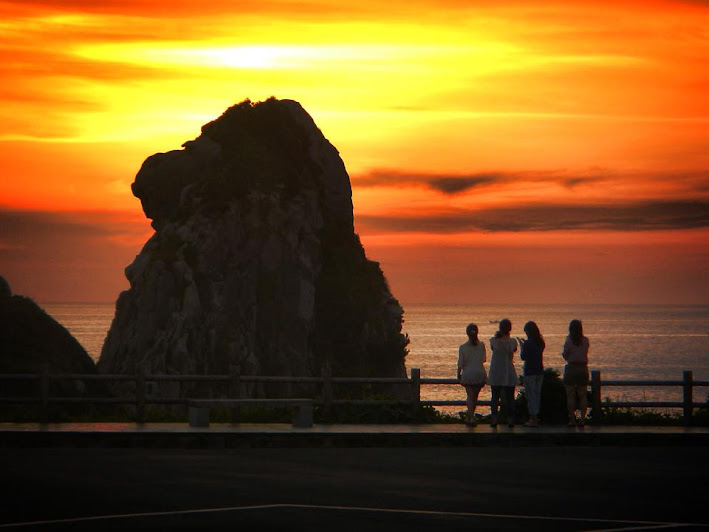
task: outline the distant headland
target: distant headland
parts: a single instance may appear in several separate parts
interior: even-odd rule
[[[67,329],[50,316],[36,303],[30,298],[13,293],[10,284],[0,275],[0,374],[38,374],[44,364],[50,373],[65,374],[97,374],[96,366],[86,351]],[[59,396],[72,397],[103,393],[103,386],[78,380],[72,380],[54,383],[53,394]],[[3,396],[27,396],[28,385],[24,380],[3,382]]]

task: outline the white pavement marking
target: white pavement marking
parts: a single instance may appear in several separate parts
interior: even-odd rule
[[[635,527],[626,527],[610,529],[606,529],[588,530],[583,532],[616,532],[639,531],[655,530],[667,528],[689,527],[696,526],[707,526],[705,525],[698,525],[686,523],[667,523],[669,524],[654,525],[656,526],[651,525]]]
[[[612,529],[602,529],[586,532],[606,532],[636,530],[647,530],[663,528],[686,526],[706,526],[706,523],[677,523],[650,521],[549,516],[460,512],[390,508],[377,508],[352,506],[314,505],[289,503],[273,504],[183,510],[105,515],[35,521],[30,521],[0,524],[0,528],[14,528],[32,526],[73,523],[104,520],[155,517],[242,511],[291,508],[296,509],[310,509],[388,513],[423,515],[511,519],[516,519],[562,521],[608,523],[624,523],[637,526]]]

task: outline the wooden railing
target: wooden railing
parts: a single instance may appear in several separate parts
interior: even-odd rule
[[[604,405],[602,401],[602,388],[607,387],[637,387],[642,386],[665,387],[682,387],[682,401],[613,401],[612,406],[622,408],[628,407],[655,408],[682,408],[685,425],[692,425],[693,408],[706,407],[707,403],[693,402],[693,391],[695,387],[704,387],[709,386],[709,381],[694,381],[692,371],[684,371],[682,380],[612,380],[602,381],[601,372],[596,370],[591,372],[591,407],[600,411]]]
[[[422,406],[465,406],[465,400],[421,400],[421,387],[427,385],[460,385],[458,379],[446,378],[421,378],[420,369],[412,368],[410,378],[333,377],[327,369],[320,377],[301,377],[241,375],[239,367],[233,366],[229,375],[175,375],[149,374],[141,370],[136,375],[82,374],[50,374],[48,365],[42,365],[38,374],[0,374],[0,384],[4,381],[39,381],[39,392],[36,396],[14,397],[0,397],[0,404],[38,404],[40,408],[40,421],[45,422],[49,419],[49,404],[126,404],[134,406],[138,423],[145,421],[145,405],[186,405],[187,401],[196,397],[181,397],[181,390],[176,397],[154,397],[149,392],[149,382],[178,382],[181,388],[184,382],[221,383],[227,385],[229,397],[242,397],[244,384],[253,383],[312,384],[321,386],[321,395],[314,400],[327,412],[335,405],[410,405],[413,412],[417,413]],[[693,396],[695,387],[709,387],[709,381],[694,381],[692,371],[684,371],[682,380],[602,380],[600,371],[592,371],[590,384],[591,406],[596,413],[609,406],[602,402],[602,389],[609,387],[682,387],[682,401],[613,401],[610,406],[621,408],[682,408],[684,425],[691,425],[694,409],[708,406],[705,402],[695,402]],[[50,395],[50,381],[73,381],[131,382],[135,384],[134,396],[118,397],[59,397]],[[344,384],[407,385],[410,391],[409,399],[334,399],[333,386]],[[490,407],[490,401],[480,400],[477,405]]]

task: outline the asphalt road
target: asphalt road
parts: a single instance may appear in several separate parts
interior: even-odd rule
[[[0,516],[0,530],[268,530],[485,530],[650,530],[666,523],[703,524],[695,529],[709,528],[706,499],[707,453],[703,447],[566,447],[384,448],[178,450],[89,448],[1,449],[3,495]],[[685,531],[696,527],[675,527]]]

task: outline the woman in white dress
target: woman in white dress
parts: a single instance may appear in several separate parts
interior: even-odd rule
[[[471,426],[476,426],[475,413],[479,394],[487,379],[485,369],[483,364],[486,362],[486,351],[484,343],[478,341],[478,328],[476,324],[470,323],[466,328],[467,341],[459,347],[459,354],[457,368],[457,378],[466,391],[467,418],[466,425]]]
[[[499,329],[490,340],[492,352],[488,378],[488,382],[491,387],[491,427],[496,428],[498,420],[498,407],[501,400],[507,412],[508,418],[508,424],[510,428],[514,427],[515,414],[514,409],[514,392],[517,381],[517,376],[513,362],[513,355],[517,350],[518,346],[516,340],[510,336],[512,327],[510,319],[504,319],[499,322]]]

